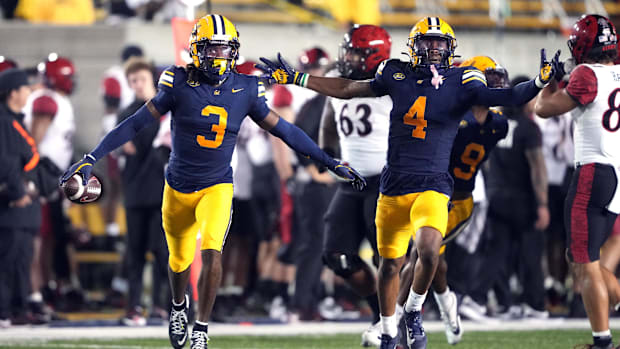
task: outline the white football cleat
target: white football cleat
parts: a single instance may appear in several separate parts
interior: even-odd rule
[[[366,347],[379,347],[381,343],[381,332],[380,321],[373,324],[364,331],[361,336],[362,340],[361,341],[361,346]]]
[[[460,317],[458,313],[458,306],[456,294],[450,290],[448,297],[449,299],[446,303],[448,304],[442,304],[437,294],[434,293],[435,298],[439,306],[441,318],[444,324],[446,337],[449,344],[454,345],[460,342],[462,338],[463,330]]]

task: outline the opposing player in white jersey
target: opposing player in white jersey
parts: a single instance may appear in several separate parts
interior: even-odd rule
[[[359,257],[360,244],[367,237],[376,256],[378,256],[376,241],[375,212],[379,190],[380,173],[386,163],[388,143],[389,117],[393,102],[389,96],[378,98],[356,98],[345,100],[334,98],[329,98],[323,114],[319,143],[327,152],[334,152],[339,147],[342,160],[356,167],[367,180],[368,186],[363,192],[353,191],[341,184],[337,189],[326,214],[326,226],[323,259],[325,264],[338,275],[345,279],[348,285],[360,296],[366,299],[373,311],[373,325],[362,334],[362,346],[380,346],[379,309],[376,285],[376,277],[369,265]],[[339,76],[359,80],[369,79],[374,76],[379,64],[390,57],[391,38],[385,29],[372,25],[356,25],[344,36],[344,40],[340,47],[338,66]]]
[[[617,34],[613,24],[605,17],[598,15],[584,15],[573,27],[568,43],[573,58],[578,65],[570,74],[569,82],[565,89],[559,89],[555,82],[543,89],[536,103],[536,113],[544,119],[571,111],[575,125],[574,131],[576,168],[565,203],[565,226],[567,234],[567,255],[571,262],[577,282],[583,285],[582,296],[593,334],[593,344],[586,347],[594,349],[612,349],[613,345],[608,318],[610,304],[620,308],[620,286],[612,271],[607,270],[599,263],[601,246],[609,236],[615,219],[620,210],[620,193],[618,189],[620,164],[620,99],[617,95],[620,91],[620,66],[613,63],[617,55]],[[553,63],[556,68],[563,68],[556,54]],[[560,73],[555,77],[559,79],[564,75]]]

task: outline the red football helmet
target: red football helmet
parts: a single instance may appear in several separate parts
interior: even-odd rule
[[[42,66],[42,70],[45,82],[48,87],[62,91],[68,94],[71,94],[74,88],[75,84],[74,80],[75,68],[71,60],[67,58],[58,56],[56,53],[51,53],[43,64]]]
[[[577,64],[582,64],[587,58],[595,58],[604,53],[617,52],[617,39],[616,30],[614,26],[606,17],[598,15],[583,15],[574,25],[572,29],[567,43],[573,57]]]
[[[260,76],[264,74],[265,73],[255,67],[256,62],[249,60],[247,60],[242,63],[235,66],[236,71],[239,73],[247,75]]]
[[[325,66],[329,63],[329,57],[326,51],[319,47],[315,47],[310,49],[304,50],[299,57],[299,70],[303,72],[307,72],[308,70]]]
[[[353,79],[365,79],[373,77],[379,64],[390,57],[391,43],[391,38],[388,32],[384,28],[373,25],[355,25],[344,37],[339,49],[338,68],[342,76]]]
[[[0,72],[12,68],[17,68],[18,66],[16,62],[4,56],[0,56]]]

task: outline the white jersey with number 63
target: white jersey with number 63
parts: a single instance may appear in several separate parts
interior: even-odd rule
[[[392,108],[392,101],[389,95],[377,98],[355,98],[347,100],[332,98],[328,99],[334,110],[334,114],[338,132],[342,159],[364,176],[372,176],[380,174],[387,161],[388,140],[390,116],[390,112]]]

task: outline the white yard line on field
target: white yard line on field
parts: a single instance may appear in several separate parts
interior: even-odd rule
[[[0,329],[0,344],[67,339],[109,339],[132,338],[168,338],[167,328],[163,326],[131,327],[51,327],[29,326],[15,326],[5,329]],[[306,322],[291,324],[247,325],[211,323],[209,327],[210,336],[249,335],[319,335],[353,333],[360,333],[367,328],[369,324],[361,322]],[[482,323],[463,321],[463,327],[465,331],[511,331],[580,329],[589,330],[589,322],[585,319],[569,319],[554,318],[542,320],[508,321],[498,321]],[[424,325],[427,332],[440,332],[444,330],[443,323],[439,321],[426,321]],[[620,329],[620,318],[611,318],[610,323],[611,329]],[[113,348],[108,345],[104,348]]]

